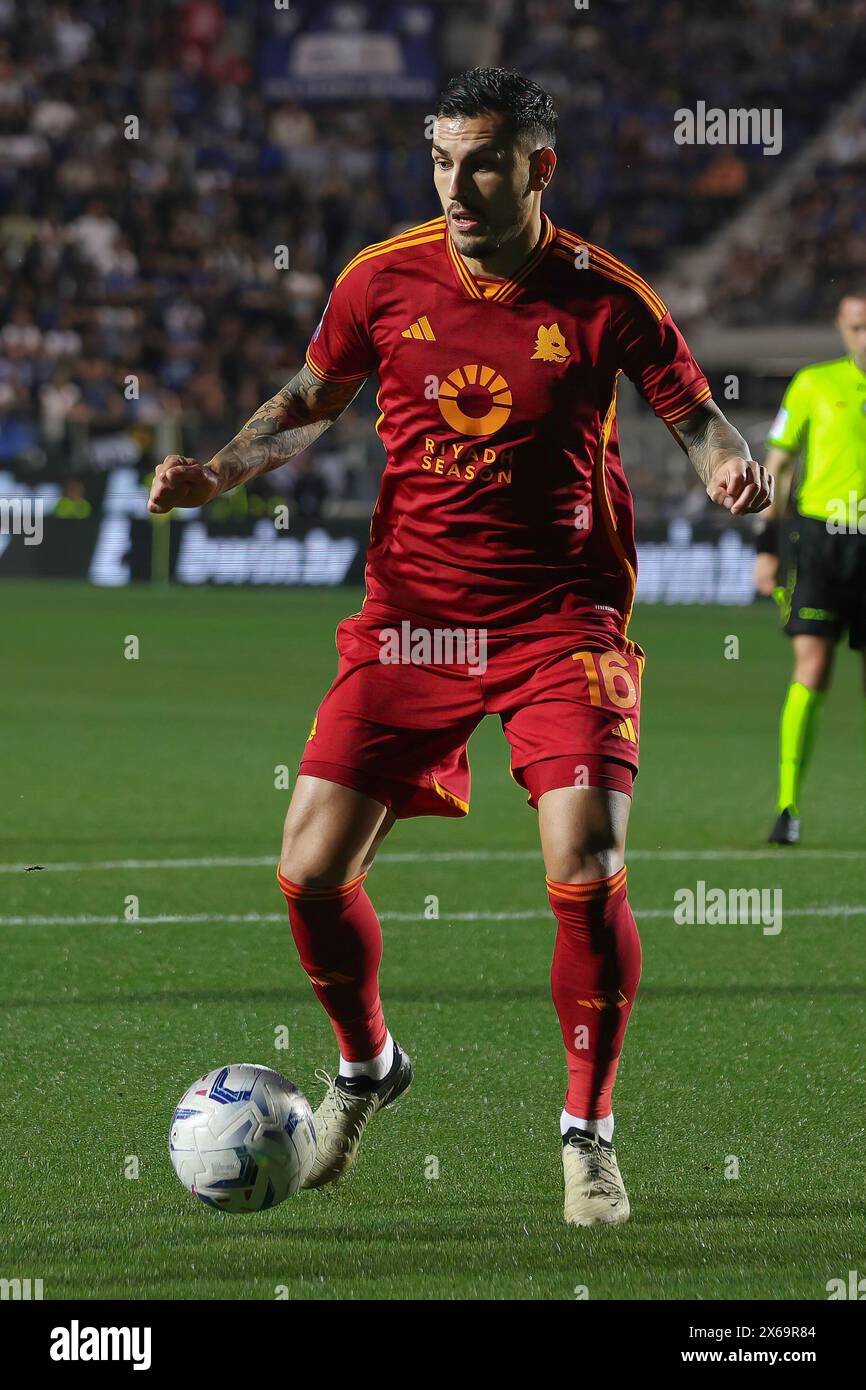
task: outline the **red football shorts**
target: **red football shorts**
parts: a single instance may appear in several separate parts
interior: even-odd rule
[[[428,814],[458,817],[469,812],[470,770],[466,744],[484,715],[498,715],[511,748],[511,775],[527,792],[534,808],[543,792],[565,786],[599,785],[630,794],[638,763],[640,686],[644,652],[613,629],[582,632],[573,626],[554,631],[526,630],[510,633],[430,626],[428,621],[370,601],[360,613],[342,621],[337,628],[338,675],[319,708],[298,771],[354,788],[385,804],[398,818]]]

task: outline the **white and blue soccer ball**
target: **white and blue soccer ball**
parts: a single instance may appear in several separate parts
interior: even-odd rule
[[[312,1169],[316,1151],[315,1125],[309,1103],[301,1091],[281,1074],[262,1065],[236,1064],[218,1068],[202,1076],[182,1096],[172,1118],[169,1140],[170,1158],[176,1173],[185,1188],[204,1203],[231,1213],[254,1212],[273,1207],[298,1190]]]

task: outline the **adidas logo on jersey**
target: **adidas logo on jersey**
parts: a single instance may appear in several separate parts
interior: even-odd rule
[[[637,737],[635,729],[631,719],[627,718],[610,730],[612,734],[623,738],[633,743],[637,744]]]
[[[435,335],[426,316],[421,317],[410,325],[407,329],[403,330],[401,336],[405,338],[417,340],[436,341]]]

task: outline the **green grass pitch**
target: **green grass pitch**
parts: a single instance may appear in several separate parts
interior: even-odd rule
[[[288,792],[274,788],[274,767],[295,767],[317,703],[335,672],[334,624],[359,605],[354,592],[98,589],[48,584],[5,585],[0,720],[4,729],[0,976],[2,1276],[43,1278],[45,1298],[274,1298],[283,1287],[291,1298],[575,1299],[786,1298],[826,1299],[826,1281],[866,1267],[864,1109],[865,742],[859,661],[842,651],[806,795],[803,849],[770,851],[777,718],[790,656],[769,609],[638,608],[631,632],[647,649],[640,776],[630,830],[630,896],[641,926],[645,969],[615,1092],[618,1152],[634,1210],[630,1224],[604,1233],[563,1225],[557,1120],[565,1084],[561,1041],[548,990],[553,935],[533,814],[507,772],[507,746],[492,719],[472,739],[473,805],[467,821],[417,820],[398,825],[367,884],[384,920],[383,994],[389,1025],[417,1062],[414,1092],[372,1125],[356,1169],[339,1188],[303,1194],[260,1216],[230,1217],[194,1202],[177,1183],[166,1155],[172,1106],[197,1074],[226,1061],[261,1061],[287,1073],[318,1103],[317,1067],[334,1068],[334,1039],[296,960],[273,869]],[[674,893],[701,880],[719,887],[782,887],[784,928],[773,937],[757,926],[674,925]],[[203,859],[260,859],[253,866],[204,867]],[[124,659],[125,638],[139,638],[139,660]],[[138,897],[140,921],[124,920],[129,896]],[[439,898],[439,920],[423,917],[428,896]],[[727,637],[739,637],[739,659],[725,659]],[[86,867],[133,859],[149,866]]]

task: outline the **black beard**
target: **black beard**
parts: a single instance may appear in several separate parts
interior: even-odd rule
[[[501,236],[489,232],[481,234],[460,232],[452,229],[452,236],[459,251],[474,259],[480,259],[499,250],[502,243]]]

